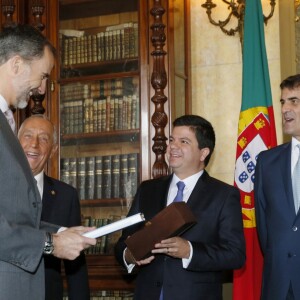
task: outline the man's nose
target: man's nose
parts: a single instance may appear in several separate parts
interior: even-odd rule
[[[34,147],[38,146],[38,144],[39,142],[37,137],[32,137],[30,143],[31,146]]]
[[[291,107],[290,103],[286,102],[284,102],[281,107],[281,109],[282,113],[286,113],[284,112],[290,111]]]
[[[42,80],[42,82],[40,86],[37,90],[38,90],[38,93],[42,95],[46,93],[46,88],[47,84],[46,86],[47,80]]]

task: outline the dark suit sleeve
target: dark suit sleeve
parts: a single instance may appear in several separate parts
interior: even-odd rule
[[[263,190],[263,186],[262,182],[263,174],[262,162],[261,155],[258,156],[256,167],[255,170],[254,193],[255,197],[255,210],[256,220],[258,235],[262,251],[264,253],[266,248],[267,234],[267,227],[265,221],[266,220],[265,215],[265,199]]]
[[[212,192],[216,200],[216,207],[212,206],[213,209],[207,210],[199,220],[197,226],[200,226],[198,231],[203,233],[199,236],[197,241],[193,240],[192,233],[196,236],[195,232],[197,228],[191,229],[191,237],[190,241],[193,248],[193,256],[187,270],[196,271],[212,271],[236,269],[242,267],[245,261],[245,243],[243,230],[242,217],[239,192],[235,187],[220,185],[219,186],[215,186],[216,190]],[[188,239],[189,232],[187,232],[187,237]],[[210,201],[214,202],[214,198]]]
[[[90,299],[89,291],[88,272],[86,262],[85,255],[83,252],[78,258],[73,261],[64,260],[65,273],[66,273],[68,285],[68,290],[69,300],[86,300]],[[81,217],[80,204],[77,191],[73,188],[72,199],[72,203],[69,215],[69,226],[76,226],[81,225]]]

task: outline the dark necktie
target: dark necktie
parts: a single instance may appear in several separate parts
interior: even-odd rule
[[[300,144],[298,144],[297,147],[299,148],[299,152],[298,159],[293,172],[292,179],[293,195],[294,199],[295,209],[296,214],[298,213],[300,202]]]

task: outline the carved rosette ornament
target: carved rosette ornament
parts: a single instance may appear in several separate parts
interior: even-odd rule
[[[164,90],[167,84],[167,76],[165,68],[165,59],[166,51],[163,50],[166,41],[165,26],[162,21],[162,17],[166,10],[162,6],[160,0],[154,0],[154,6],[151,10],[151,14],[154,18],[154,22],[151,26],[152,34],[151,39],[154,49],[151,53],[153,60],[153,70],[151,78],[151,84],[155,92],[151,100],[155,105],[153,114],[151,118],[151,122],[155,129],[155,135],[153,138],[154,143],[152,149],[155,154],[155,161],[153,165],[152,172],[153,178],[168,175],[168,166],[165,159],[165,155],[167,146],[165,133],[165,129],[168,123],[168,117],[164,110],[164,105],[167,100]]]
[[[13,15],[15,11],[15,5],[14,0],[2,0],[2,2],[1,6],[2,12],[4,16],[4,21],[2,25],[3,29],[4,28],[14,25],[15,23],[13,20]]]
[[[42,31],[45,29],[45,25],[42,22],[42,17],[44,13],[45,5],[43,0],[32,0],[32,4],[31,7],[32,11],[33,19],[34,20],[32,25]]]

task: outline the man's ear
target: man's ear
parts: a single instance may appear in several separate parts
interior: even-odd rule
[[[51,154],[50,152],[50,157],[51,159],[56,152],[58,148],[58,144],[54,144],[52,147]]]
[[[203,148],[199,151],[201,152],[200,159],[201,162],[204,162],[206,158],[209,154],[210,152],[209,148]]]
[[[16,55],[9,59],[9,64],[10,72],[14,75],[18,75],[21,71],[22,67],[24,63],[23,59],[18,55]]]

